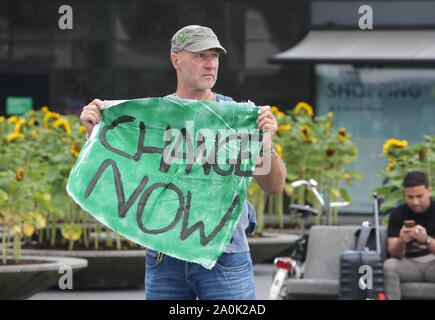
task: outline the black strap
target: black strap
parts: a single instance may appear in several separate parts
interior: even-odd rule
[[[359,251],[363,251],[367,246],[368,248],[368,242],[370,235],[372,231],[372,227],[360,227],[362,228],[358,229],[356,235],[357,239],[356,243],[355,250]]]

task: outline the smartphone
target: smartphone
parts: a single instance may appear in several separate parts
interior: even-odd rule
[[[416,224],[415,220],[406,220],[405,219],[404,224],[407,228],[411,228],[415,226]]]

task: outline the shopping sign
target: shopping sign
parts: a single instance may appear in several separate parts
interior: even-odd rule
[[[212,267],[227,245],[239,220],[246,194],[261,146],[262,134],[257,128],[258,108],[253,103],[219,102],[209,102],[180,99],[175,97],[128,100],[101,111],[102,117],[100,124],[95,127],[91,136],[84,146],[70,174],[67,185],[67,192],[81,207],[106,226],[130,240],[144,246],[183,260],[202,264],[206,268]]]

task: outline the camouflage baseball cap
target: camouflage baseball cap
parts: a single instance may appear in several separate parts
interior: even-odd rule
[[[184,49],[191,52],[197,52],[214,48],[219,49],[222,53],[227,53],[226,49],[223,48],[214,32],[209,28],[197,25],[191,25],[184,27],[175,33],[171,41],[171,53],[176,53]]]

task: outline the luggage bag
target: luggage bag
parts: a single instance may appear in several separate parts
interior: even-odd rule
[[[384,289],[383,264],[384,259],[381,253],[379,220],[378,203],[377,193],[374,193],[374,207],[376,238],[376,251],[366,248],[363,250],[351,250],[343,252],[340,259],[340,291],[339,298],[342,300],[363,300],[368,299],[381,300],[385,300]]]

